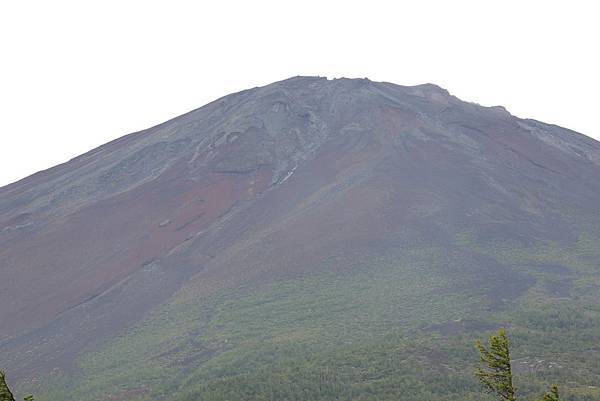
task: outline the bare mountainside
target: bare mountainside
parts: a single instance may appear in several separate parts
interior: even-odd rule
[[[37,388],[45,399],[97,399],[107,392],[120,399],[187,399],[212,391],[210,399],[260,399],[267,394],[295,399],[293,388],[314,382],[312,374],[331,368],[335,377],[309,394],[311,399],[336,399],[326,394],[346,394],[352,400],[363,390],[383,400],[393,390],[362,374],[359,361],[350,369],[339,355],[355,358],[370,347],[403,355],[384,378],[418,376],[403,363],[423,368],[422,383],[455,383],[455,399],[466,399],[476,387],[462,376],[461,351],[473,334],[502,325],[510,326],[524,345],[524,358],[546,355],[547,349],[534,350],[530,342],[542,334],[559,344],[562,335],[596,352],[600,333],[600,265],[600,143],[573,131],[511,115],[502,107],[485,107],[461,101],[433,84],[408,87],[368,80],[297,77],[230,95],[155,127],[117,139],[70,161],[0,189],[0,365],[18,379],[22,388]],[[551,377],[568,381],[573,396],[597,397],[583,390],[599,372],[574,380],[567,373],[582,368],[579,352],[563,344],[552,363],[570,368],[530,369],[535,380]],[[223,391],[279,374],[284,387],[256,387],[251,396]],[[307,361],[296,376],[286,374],[289,360]],[[447,353],[430,350],[435,341],[446,343]],[[405,342],[417,336],[432,342],[416,345]],[[415,399],[436,399],[436,395],[415,392]],[[456,365],[456,370],[440,370],[443,364]],[[563,322],[564,316],[575,316],[576,322]],[[366,371],[382,361],[368,361]]]

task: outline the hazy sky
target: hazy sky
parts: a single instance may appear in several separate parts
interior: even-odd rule
[[[0,10],[0,186],[69,159],[119,136],[155,125],[229,93],[297,75],[364,77],[407,85],[434,82],[460,98],[486,105],[505,105],[513,114],[562,125],[600,140],[599,96],[600,92],[599,14],[594,1],[375,1],[222,1],[89,1],[1,1]]]

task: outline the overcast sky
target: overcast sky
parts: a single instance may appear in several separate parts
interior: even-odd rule
[[[2,1],[0,7],[0,186],[57,164],[122,135],[144,129],[195,108],[223,95],[296,75],[362,77],[408,85],[430,82],[440,85],[462,99],[486,105],[505,105],[511,113],[561,125],[600,139],[600,120],[598,116],[600,15],[593,1],[438,1],[258,1],[76,1]]]

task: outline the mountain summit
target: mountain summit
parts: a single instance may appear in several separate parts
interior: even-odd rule
[[[22,387],[38,389],[48,400],[139,399],[193,400],[199,393],[212,400],[272,399],[387,399],[408,386],[416,399],[461,399],[478,389],[467,378],[470,334],[507,324],[528,351],[527,358],[551,356],[553,364],[569,368],[521,367],[542,380],[549,374],[583,388],[596,371],[592,369],[579,379],[568,376],[581,367],[578,351],[562,341],[594,347],[599,336],[600,234],[600,142],[561,127],[513,116],[501,107],[486,107],[461,101],[436,85],[401,86],[364,79],[293,78],[232,94],[155,127],[117,139],[61,165],[0,188],[0,365],[19,379]],[[532,346],[542,335],[559,350]]]

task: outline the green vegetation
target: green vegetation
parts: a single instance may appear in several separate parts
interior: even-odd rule
[[[477,368],[475,374],[479,381],[488,392],[499,397],[500,401],[512,401],[516,400],[516,390],[513,384],[513,378],[510,351],[508,338],[504,329],[501,329],[497,335],[490,336],[489,341],[489,347],[487,348],[478,340],[475,345],[480,354],[481,361],[484,365],[484,369]],[[560,401],[557,385],[553,385],[548,393],[547,391],[539,401]]]
[[[394,252],[346,256],[347,266],[344,271],[335,270],[325,262],[319,273],[225,291],[204,299],[191,283],[167,304],[125,333],[84,355],[78,362],[78,370],[52,376],[52,386],[35,389],[42,401],[103,400],[108,387],[115,399],[183,401],[289,400],[430,401],[492,401],[493,395],[481,395],[480,386],[472,371],[478,353],[473,347],[473,339],[504,326],[510,329],[514,359],[512,363],[514,385],[519,391],[519,399],[536,399],[554,383],[560,384],[561,396],[571,401],[600,401],[598,382],[600,375],[600,247],[592,247],[596,233],[588,232],[572,245],[543,242],[527,244],[475,241],[477,234],[461,235],[453,247],[412,247]],[[550,391],[543,401],[550,401],[556,394]]]
[[[9,388],[6,382],[6,376],[4,371],[0,370],[0,401],[15,401],[13,394]],[[24,401],[34,401],[34,397],[31,395],[29,395],[24,398]]]
[[[345,394],[344,398],[353,399],[352,395],[346,393],[343,383],[339,378],[343,372],[327,368],[313,371],[312,380],[304,383],[296,383],[295,389],[283,389],[272,386],[274,380],[270,380],[271,386],[267,385],[270,397],[256,397],[260,392],[265,390],[265,382],[258,382],[249,378],[245,380],[240,380],[229,384],[234,385],[233,390],[218,399],[228,399],[229,397],[249,399],[268,399],[273,400],[286,399],[290,396],[294,396],[294,390],[301,393],[307,399],[320,399],[324,397],[331,399],[341,399],[340,394]],[[501,401],[515,401],[516,390],[513,385],[513,379],[509,343],[504,329],[500,329],[497,335],[490,336],[488,349],[478,340],[475,345],[479,352],[481,361],[484,365],[484,369],[477,368],[475,374],[479,381],[488,392],[499,397]],[[13,396],[6,383],[4,372],[0,371],[0,401],[15,401]],[[545,393],[539,401],[560,401],[557,385],[553,385],[549,392]],[[395,385],[402,385],[402,391],[408,391],[412,383],[404,380],[400,375],[400,383],[387,382],[391,389]],[[203,392],[197,391],[196,399],[216,399],[212,397],[205,397]],[[373,371],[369,374],[376,376],[381,376],[383,372]],[[451,391],[442,385],[440,389],[442,393]],[[24,401],[33,401],[33,396],[24,397]],[[244,390],[244,394],[240,394],[239,389]],[[189,395],[180,399],[190,399]],[[205,388],[209,393],[211,389]]]
[[[489,349],[484,346],[480,341],[477,341],[476,346],[479,351],[481,360],[485,365],[486,369],[477,368],[476,375],[482,385],[491,393],[499,396],[500,400],[511,401],[515,401],[515,389],[513,383],[513,378],[511,364],[511,359],[508,339],[504,329],[501,329],[497,335],[492,335],[489,340]]]
[[[537,401],[560,401],[560,399],[558,391],[558,387],[555,385],[553,385],[550,390],[550,391],[543,395],[543,397],[539,400]]]
[[[512,364],[510,354],[510,348],[508,342],[508,338],[504,329],[500,329],[497,335],[490,336],[489,345],[487,349],[478,339],[475,345],[478,351],[481,361],[484,365],[484,369],[479,368],[475,371],[475,375],[485,390],[492,394],[497,396],[501,401],[512,401],[516,400],[516,390],[513,384]],[[544,394],[538,401],[560,401],[560,397],[558,393],[558,386],[552,385],[549,391]]]
[[[15,401],[14,397],[7,384],[6,383],[5,373],[4,372],[0,370],[0,401]]]

